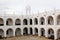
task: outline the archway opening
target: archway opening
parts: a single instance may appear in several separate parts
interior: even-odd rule
[[[53,39],[54,39],[54,33],[53,29],[49,29],[48,32],[48,38]]]
[[[15,24],[16,25],[21,25],[21,20],[20,19],[16,19]]]
[[[60,39],[60,28],[57,32],[57,38]]]
[[[10,18],[8,18],[6,22],[6,25],[13,25],[13,20]]]
[[[4,24],[4,22],[2,18],[0,18],[0,26],[3,26]]]
[[[34,20],[34,24],[37,25],[38,23],[38,19],[36,17]]]
[[[32,19],[30,19],[30,25],[32,25]]]
[[[58,16],[57,17],[57,25],[60,25],[60,15]]]
[[[0,39],[4,37],[4,32],[1,28],[0,31]]]
[[[45,36],[45,32],[44,28],[41,28],[41,36]]]
[[[15,32],[16,37],[17,36],[20,36],[21,34],[21,29],[19,28],[17,28]]]
[[[25,27],[23,30],[23,35],[28,35],[28,29]]]
[[[38,35],[38,28],[35,28],[35,35]]]
[[[13,30],[11,29],[9,29],[6,31],[7,37],[12,37],[13,35]]]
[[[27,25],[28,23],[27,19],[24,19],[23,21],[23,25]]]
[[[43,25],[45,24],[45,19],[42,17],[40,20],[40,24]]]
[[[33,32],[32,28],[30,28],[30,29],[30,33],[32,36]]]
[[[53,25],[54,23],[53,17],[51,16],[49,16],[48,19],[48,23],[49,25]]]

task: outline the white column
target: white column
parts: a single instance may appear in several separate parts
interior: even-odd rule
[[[35,35],[35,31],[33,27],[33,35]]]
[[[38,36],[41,36],[40,28],[38,28]],[[40,18],[38,18],[38,27],[40,27]]]
[[[21,28],[21,35],[23,35],[23,28]]]
[[[13,19],[13,26],[15,26],[15,19]]]
[[[28,34],[30,34],[30,28],[28,28]]]
[[[15,36],[15,30],[13,30],[13,36]]]
[[[30,22],[29,15],[27,21],[28,19],[28,34],[30,34],[30,27],[29,29]]]
[[[23,17],[21,20],[21,26],[23,26]]]
[[[28,19],[28,27],[30,25],[30,21],[28,17],[27,21]]]
[[[57,30],[55,28],[54,33],[54,40],[58,39],[57,38]]]
[[[48,24],[48,22],[47,17],[45,17],[45,26],[46,28]],[[45,37],[48,37],[48,32],[47,28],[45,30]]]
[[[48,30],[46,28],[45,33],[45,37],[48,37]]]
[[[54,19],[54,25],[57,25],[57,20],[55,16]]]
[[[33,31],[33,35],[35,35],[34,24],[34,18],[32,18],[33,29],[32,27]]]
[[[34,25],[34,19],[33,17],[32,21],[33,27]]]
[[[4,30],[4,37],[6,37],[6,30]]]
[[[41,32],[39,27],[38,32],[38,36],[41,36]]]
[[[48,23],[47,17],[45,17],[45,25],[49,24]]]
[[[23,27],[23,17],[21,20],[21,26]],[[21,30],[21,35],[23,35],[23,29],[22,27]]]
[[[4,26],[6,26],[6,19],[4,17]]]

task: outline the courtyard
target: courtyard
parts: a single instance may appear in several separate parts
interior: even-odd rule
[[[27,35],[23,36],[20,36],[7,38],[0,39],[1,40],[51,40],[53,39],[49,39],[44,37],[35,36],[29,35],[25,36]]]

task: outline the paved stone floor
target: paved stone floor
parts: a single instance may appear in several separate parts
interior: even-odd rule
[[[25,36],[13,37],[9,38],[1,39],[0,40],[50,40],[52,39],[48,39],[44,37],[33,36],[29,35],[31,36]]]

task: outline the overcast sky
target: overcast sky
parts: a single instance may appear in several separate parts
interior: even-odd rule
[[[0,0],[0,10],[11,9],[12,9],[16,11],[22,12],[25,11],[25,7],[28,5],[31,6],[31,9],[34,13],[39,11],[40,12],[46,10],[53,10],[55,8],[56,9],[60,9],[60,0]]]

